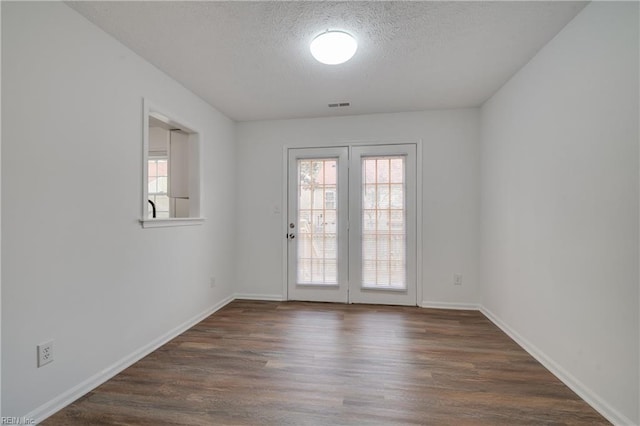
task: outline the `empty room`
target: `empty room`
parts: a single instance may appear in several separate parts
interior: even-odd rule
[[[87,425],[437,425],[640,424],[640,118],[640,3],[633,1],[414,1],[227,1],[77,1],[1,1],[0,274],[0,424]]]

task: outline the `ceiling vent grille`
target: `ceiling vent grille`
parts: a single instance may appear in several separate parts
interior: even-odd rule
[[[340,103],[332,103],[328,104],[328,107],[332,108],[341,107],[346,107],[350,106],[350,102],[342,102]]]

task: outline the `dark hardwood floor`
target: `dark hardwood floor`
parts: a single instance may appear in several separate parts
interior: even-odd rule
[[[443,425],[609,424],[606,420],[564,385],[479,312],[383,306],[288,302],[235,301],[42,423],[46,425],[386,425],[414,424]]]

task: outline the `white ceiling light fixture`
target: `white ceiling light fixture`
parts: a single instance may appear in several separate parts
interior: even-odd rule
[[[311,43],[310,50],[314,58],[323,64],[334,65],[344,63],[353,57],[358,47],[355,38],[351,35],[342,31],[331,31],[327,31],[317,36]]]

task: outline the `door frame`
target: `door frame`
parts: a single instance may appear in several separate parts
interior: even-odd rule
[[[416,298],[417,306],[423,306],[423,222],[422,218],[423,204],[423,173],[422,169],[423,161],[423,139],[398,139],[364,139],[341,141],[335,140],[325,145],[312,144],[308,145],[296,144],[284,144],[282,148],[281,167],[281,205],[278,209],[281,213],[281,226],[279,235],[281,239],[281,252],[282,300],[289,300],[288,289],[288,241],[285,237],[285,232],[288,228],[288,169],[289,149],[321,148],[330,148],[347,147],[350,154],[352,147],[367,145],[393,145],[416,144],[416,150],[416,277]],[[278,207],[274,205],[274,210]]]

